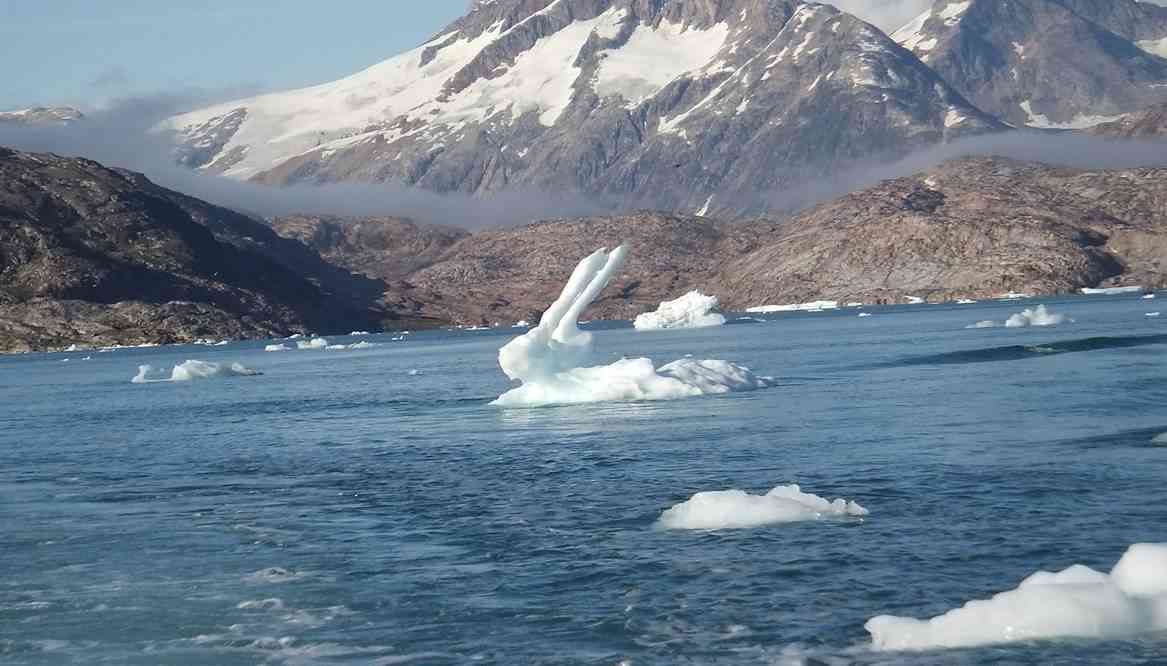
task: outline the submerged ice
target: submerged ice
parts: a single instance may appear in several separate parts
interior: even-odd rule
[[[626,245],[612,251],[598,250],[578,264],[557,300],[543,314],[538,326],[508,343],[499,350],[499,365],[508,378],[521,382],[520,386],[504,393],[493,404],[504,406],[530,406],[628,400],[662,400],[756,389],[771,386],[774,380],[756,375],[748,368],[725,361],[682,359],[658,368],[648,358],[624,359],[606,366],[585,366],[592,353],[593,335],[578,328],[578,318],[607,285],[623,264],[627,254]]]
[[[718,312],[719,302],[717,296],[707,296],[696,289],[674,300],[662,302],[656,311],[642,314],[635,318],[634,327],[638,330],[651,330],[721,326],[726,323],[726,318]]]
[[[755,495],[739,490],[710,491],[697,493],[690,498],[664,511],[658,520],[658,525],[667,529],[703,530],[745,528],[780,523],[867,516],[869,511],[855,502],[842,499],[828,500],[820,496],[803,492],[798,485],[777,486],[764,495]]]
[[[1108,575],[1082,565],[1074,565],[1058,573],[1038,572],[1025,579],[1018,587],[985,600],[978,600],[928,620],[883,615],[869,620],[865,625],[875,648],[886,650],[918,650],[962,647],[1056,638],[1119,638],[1167,630],[1167,544],[1135,544],[1130,547]]]
[[[151,365],[139,365],[137,374],[131,379],[132,383],[139,383],[177,382],[216,377],[247,376],[254,376],[262,374],[239,363],[218,363],[195,360],[188,360],[180,364],[174,366],[169,376],[156,374],[156,370]]]

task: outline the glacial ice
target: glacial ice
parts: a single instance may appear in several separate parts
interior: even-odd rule
[[[247,376],[254,376],[262,374],[239,363],[218,363],[195,360],[188,360],[173,367],[170,376],[149,376],[156,371],[151,365],[140,365],[137,373],[131,381],[139,384],[144,383],[177,382],[216,377]]]
[[[638,330],[653,330],[720,326],[725,324],[726,318],[717,312],[719,304],[717,296],[707,296],[696,289],[674,300],[661,302],[657,311],[640,314],[634,321],[634,327]]]
[[[327,339],[320,337],[315,337],[308,341],[300,340],[296,341],[297,348],[301,350],[307,350],[326,349],[331,345]]]
[[[662,513],[657,524],[666,529],[708,530],[758,527],[769,524],[865,516],[870,512],[856,502],[839,499],[831,501],[816,495],[802,492],[798,485],[777,486],[764,495],[755,495],[739,490],[710,491],[697,493],[687,500],[673,506]]]
[[[884,615],[870,619],[864,626],[871,635],[874,648],[882,650],[919,650],[962,647],[1057,638],[1120,638],[1167,630],[1167,544],[1142,543],[1131,546],[1108,575],[1082,565],[1074,565],[1058,573],[1041,571],[1028,577],[1015,589],[1000,593],[987,600],[977,600],[928,620]]]
[[[997,322],[990,320],[982,320],[970,325],[969,325],[964,328],[968,329],[972,329],[991,328],[998,326]]]
[[[1151,439],[1151,443],[1156,444],[1160,444],[1167,445],[1167,432],[1164,432],[1157,435]]]
[[[264,351],[267,352],[273,352],[290,351],[292,348],[282,344],[270,344],[265,346]]]
[[[598,250],[577,265],[559,297],[544,313],[537,327],[503,345],[499,352],[499,365],[508,378],[521,382],[520,386],[504,393],[492,404],[509,407],[633,400],[662,400],[757,389],[774,385],[771,378],[757,376],[748,368],[724,361],[682,359],[658,368],[647,358],[623,359],[606,366],[584,366],[592,353],[593,335],[578,328],[579,317],[606,286],[623,264],[627,254],[626,245],[612,251]]]
[[[1013,315],[1005,322],[1005,326],[1011,328],[1017,327],[1038,326],[1051,326],[1060,324],[1066,321],[1065,315],[1050,313],[1044,305],[1039,305],[1035,308],[1028,308],[1019,313]]]
[[[1144,290],[1142,286],[1128,286],[1126,287],[1096,288],[1081,288],[1081,293],[1085,295],[1115,295],[1132,294],[1137,293],[1141,294]]]
[[[818,312],[828,310],[834,310],[839,308],[838,301],[821,300],[805,303],[781,305],[768,305],[752,307],[746,310],[747,313],[762,313],[795,312],[803,311],[808,312]]]

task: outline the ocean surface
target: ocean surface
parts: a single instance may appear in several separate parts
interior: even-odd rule
[[[1118,296],[1043,300],[1075,321],[1052,327],[966,329],[978,320],[1003,320],[1034,302],[899,307],[773,315],[712,329],[637,333],[626,324],[598,326],[596,363],[644,354],[662,364],[686,356],[731,360],[778,379],[773,389],[675,401],[506,409],[488,404],[510,386],[497,367],[496,352],[516,331],[451,331],[330,338],[332,343],[377,342],[367,350],[263,352],[265,342],[0,357],[0,664],[808,664],[1167,664],[1167,634],[1108,640],[1060,640],[923,652],[876,652],[863,623],[879,614],[930,617],[1017,586],[1029,574],[1079,563],[1107,572],[1131,543],[1167,541],[1167,445],[1151,441],[1167,429],[1167,319],[1145,317],[1167,301]],[[757,494],[791,482],[821,496],[853,499],[871,511],[867,517],[718,530],[666,530],[656,524],[661,512],[701,491],[740,489]],[[168,370],[187,359],[241,364],[264,374],[169,383],[131,384],[140,363]]]

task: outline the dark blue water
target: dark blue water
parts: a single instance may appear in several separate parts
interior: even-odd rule
[[[926,617],[1012,587],[1033,571],[1083,563],[1107,571],[1131,542],[1167,541],[1167,447],[1150,443],[1167,425],[1167,320],[1144,317],[1158,301],[1101,297],[1048,302],[1077,321],[1053,328],[965,330],[975,320],[1007,318],[1020,304],[894,308],[863,319],[850,312],[772,316],[769,322],[694,331],[639,333],[625,329],[598,332],[597,362],[634,354],[666,362],[687,354],[736,361],[782,380],[774,390],[671,402],[506,410],[487,404],[507,387],[494,355],[511,332],[426,333],[364,351],[262,353],[262,343],[0,358],[0,662],[7,664],[398,664],[524,664],[1167,663],[1167,635],[1116,641],[1063,641],[909,654],[872,653],[863,623],[882,612]],[[853,498],[872,511],[865,521],[799,523],[740,530],[677,533],[653,527],[661,511],[699,491],[738,488],[757,493],[791,482],[819,495]],[[139,362],[167,368],[187,358],[242,362],[265,375],[145,386],[129,384]]]

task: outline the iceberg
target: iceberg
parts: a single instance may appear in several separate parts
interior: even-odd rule
[[[1046,309],[1045,305],[1039,305],[1035,308],[1028,308],[1019,313],[1013,315],[1005,322],[1005,326],[1010,328],[1034,326],[1051,326],[1060,324],[1066,321],[1065,315],[1051,313]]]
[[[1156,294],[1152,293],[1148,294],[1147,294],[1142,297],[1145,300],[1152,300],[1156,298]]]
[[[139,365],[137,375],[130,381],[137,384],[167,382],[178,382],[217,377],[248,376],[256,376],[262,373],[246,367],[239,363],[222,364],[197,360],[188,360],[173,367],[170,376],[150,377],[156,371],[151,365]]]
[[[623,359],[606,366],[584,367],[592,352],[593,334],[579,329],[579,317],[606,286],[623,264],[627,254],[627,247],[622,245],[613,251],[599,250],[581,261],[574,270],[558,299],[544,312],[538,326],[510,341],[499,350],[498,361],[504,374],[521,385],[504,393],[491,404],[510,407],[634,400],[661,400],[751,390],[774,385],[772,378],[756,376],[749,368],[725,361],[684,358],[656,369],[650,358]]]
[[[1081,293],[1085,295],[1117,295],[1138,293],[1140,294],[1144,291],[1142,286],[1129,286],[1125,287],[1099,288],[1081,288]]]
[[[781,305],[768,305],[752,307],[746,310],[747,313],[762,313],[795,312],[818,312],[828,310],[834,310],[839,308],[838,301],[821,300],[806,303]]]
[[[798,485],[777,486],[764,495],[755,495],[739,490],[710,491],[696,493],[691,498],[664,511],[657,521],[658,526],[667,529],[702,530],[749,528],[772,524],[867,516],[869,511],[855,502],[842,499],[829,500],[813,494],[802,492]]]
[[[906,296],[908,304],[915,305],[924,304],[926,303],[926,299],[922,297],[914,296]]]
[[[264,352],[274,352],[289,351],[293,348],[287,346],[283,344],[269,344],[264,347]]]
[[[922,650],[964,647],[1059,638],[1122,638],[1167,630],[1167,544],[1132,544],[1108,575],[1079,564],[1056,573],[1040,571],[1028,577],[1015,589],[1000,593],[987,600],[973,601],[939,616],[926,620],[885,615],[870,619],[865,625],[877,650]]]
[[[298,349],[303,350],[315,350],[326,349],[331,345],[327,339],[320,337],[316,337],[309,340],[297,340],[296,343]]]
[[[674,300],[662,302],[656,311],[639,315],[634,321],[634,328],[638,330],[653,330],[720,326],[726,324],[726,318],[717,312],[719,304],[717,296],[707,296],[696,289]]]

